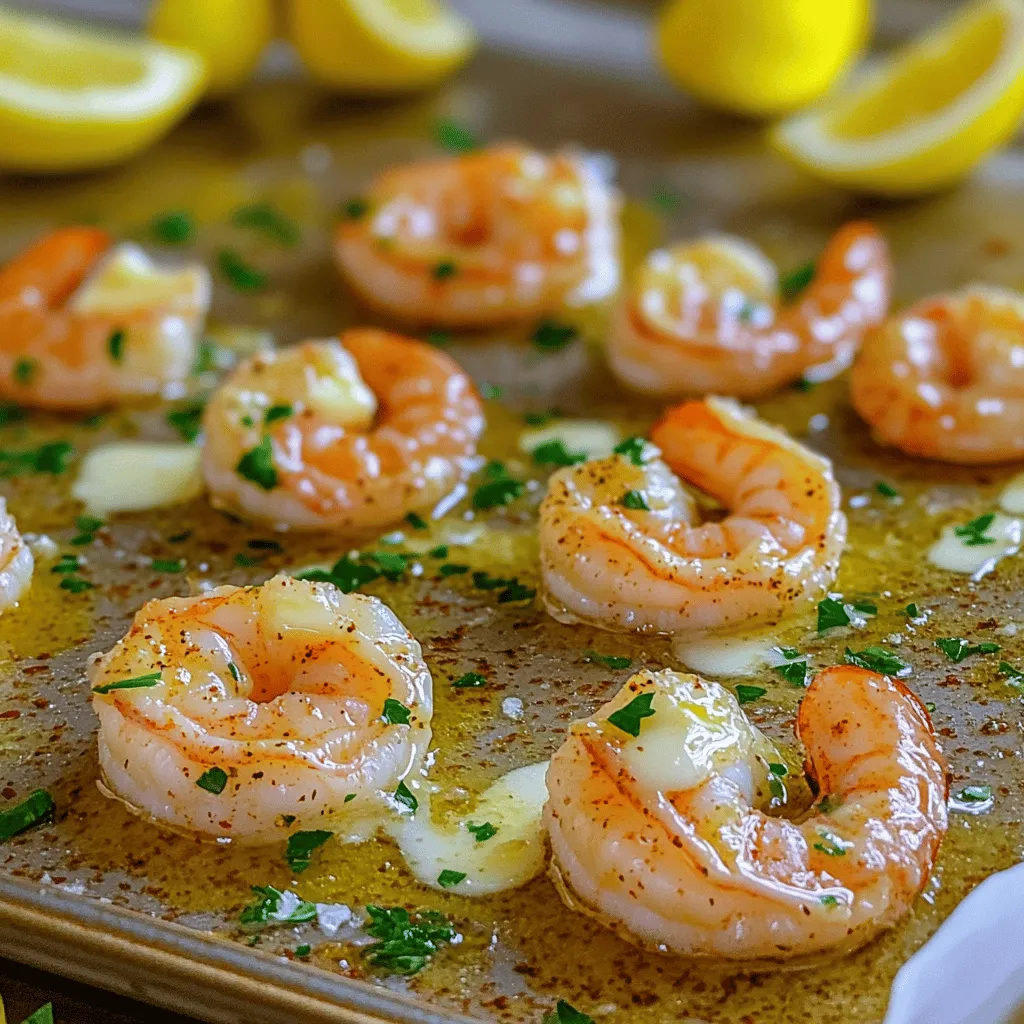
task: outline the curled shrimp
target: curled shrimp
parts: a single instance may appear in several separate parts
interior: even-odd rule
[[[554,855],[553,874],[565,901],[640,944],[676,954],[769,962],[854,949],[901,918],[928,881],[947,826],[947,770],[928,715],[918,698],[901,682],[861,669],[840,666],[819,672],[801,703],[796,727],[822,798],[800,823],[764,813],[764,755],[737,720],[744,717],[735,700],[718,685],[670,671],[640,673],[588,720],[577,722],[553,758],[547,776],[549,799],[545,813]],[[641,698],[651,702],[634,738],[616,724],[616,714]]]
[[[914,456],[961,464],[983,464],[1024,458],[1024,295],[986,286],[973,286],[959,293],[925,299],[870,333],[850,375],[853,404],[880,440]]]
[[[406,321],[461,327],[481,326],[536,317],[565,305],[579,305],[603,299],[618,286],[619,235],[617,195],[584,157],[566,153],[549,156],[519,145],[507,144],[460,156],[422,162],[389,170],[374,183],[367,197],[336,230],[336,255],[342,273],[356,293],[372,307]]]
[[[90,409],[157,394],[185,379],[194,364],[198,337],[210,302],[211,282],[205,267],[193,266],[178,272],[159,271],[139,247],[129,244],[116,245],[108,233],[97,228],[71,227],[48,234],[0,269],[0,396],[28,405],[61,410]]]
[[[0,612],[14,605],[29,586],[34,568],[34,558],[31,550],[22,538],[13,515],[7,511],[6,500],[0,495]]]
[[[350,530],[378,527],[399,521],[410,512],[431,509],[471,474],[484,421],[481,404],[471,380],[451,358],[430,345],[377,330],[349,330],[339,339],[311,341],[283,350],[258,355],[241,364],[213,395],[205,410],[204,474],[215,502],[282,528]]]
[[[748,416],[731,400],[710,398],[673,407],[654,428],[650,437],[665,456],[653,449],[583,463],[554,473],[540,511],[541,562],[547,608],[562,621],[585,621],[608,628],[665,632],[721,628],[751,621],[774,622],[795,605],[819,598],[835,578],[846,535],[846,519],[839,507],[840,493],[828,461],[789,438],[784,432]],[[672,472],[724,504],[729,513],[722,521],[700,524],[695,501]]]
[[[374,597],[342,593],[332,586],[279,576],[258,587],[221,587],[201,596],[150,600],[136,615],[130,632],[90,666],[93,705],[99,716],[99,754],[104,786],[134,810],[170,827],[222,838],[268,841],[285,834],[286,829],[355,822],[380,813],[401,781],[422,759],[431,735],[432,683],[419,646],[388,607]]]
[[[753,399],[802,378],[821,381],[836,375],[850,364],[866,329],[882,321],[889,305],[891,265],[886,242],[871,224],[852,223],[841,229],[825,249],[806,288],[791,302],[781,298],[776,268],[759,249],[739,238],[717,234],[650,254],[619,306],[606,349],[611,368],[628,387],[652,394],[670,396],[715,393]]]

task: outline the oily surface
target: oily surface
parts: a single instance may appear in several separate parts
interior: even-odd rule
[[[88,654],[110,648],[142,601],[213,583],[241,583],[337,557],[348,549],[422,551],[447,543],[449,562],[537,586],[535,514],[546,472],[516,450],[524,411],[558,410],[618,422],[624,435],[645,430],[658,410],[621,392],[600,361],[603,311],[578,319],[581,338],[553,352],[537,349],[525,329],[451,340],[445,346],[482,385],[499,385],[503,397],[488,400],[483,454],[528,483],[525,497],[503,512],[471,515],[468,500],[425,532],[404,528],[402,539],[277,536],[281,552],[256,544],[271,533],[212,512],[205,499],[167,511],[115,517],[89,544],[71,546],[79,507],[68,495],[74,472],[0,480],[22,530],[48,533],[64,551],[85,554],[91,590],[70,594],[43,562],[21,607],[0,619],[0,788],[10,801],[45,786],[57,799],[57,821],[0,849],[0,871],[69,889],[68,901],[101,897],[128,908],[247,941],[235,926],[253,884],[292,889],[305,899],[362,909],[367,903],[435,908],[448,915],[462,936],[408,985],[420,998],[486,1018],[534,1021],[560,997],[592,1015],[636,1022],[880,1021],[893,973],[976,883],[1022,857],[1024,794],[1020,696],[996,671],[1000,659],[1024,666],[1020,562],[1011,557],[978,583],[930,567],[923,556],[942,528],[988,511],[1013,468],[971,471],[904,460],[875,446],[849,406],[845,381],[780,394],[758,406],[762,415],[836,460],[851,532],[836,591],[879,608],[863,628],[817,635],[812,611],[774,631],[778,642],[800,648],[817,668],[886,638],[913,668],[910,684],[930,704],[953,772],[953,786],[990,785],[995,799],[985,815],[954,814],[935,877],[905,923],[852,958],[794,973],[751,973],[644,954],[563,907],[546,877],[513,892],[471,901],[415,883],[390,842],[323,846],[307,872],[293,876],[278,847],[235,849],[168,835],[104,798],[96,789],[95,724],[83,671]],[[1024,260],[1006,239],[1024,237],[1024,214],[1012,179],[993,171],[953,194],[903,206],[867,206],[807,184],[763,151],[752,128],[680,110],[673,99],[492,57],[435,97],[385,104],[342,102],[292,84],[268,83],[235,104],[202,110],[161,145],[124,169],[79,179],[6,182],[0,199],[5,255],[50,226],[84,219],[152,244],[149,219],[168,210],[188,209],[201,224],[193,253],[213,263],[217,249],[231,245],[269,276],[265,290],[241,295],[218,278],[210,335],[228,347],[246,347],[268,333],[278,345],[334,333],[344,325],[374,322],[345,296],[329,258],[329,227],[336,212],[380,167],[437,150],[435,119],[452,117],[486,140],[514,137],[545,148],[570,142],[606,154],[626,195],[627,259],[632,262],[660,240],[716,229],[749,235],[786,269],[813,256],[834,228],[854,215],[876,218],[895,248],[898,302],[977,279],[1019,286]],[[634,668],[680,666],[667,639],[630,637],[558,625],[535,603],[502,603],[467,574],[441,578],[438,559],[425,554],[401,581],[378,581],[365,588],[389,603],[421,642],[435,685],[433,780],[443,788],[434,812],[469,813],[474,795],[505,770],[547,758],[570,722],[601,704],[629,675],[583,659],[587,649],[630,658]],[[175,438],[162,405],[86,421],[39,415],[0,429],[0,448],[17,450],[55,439],[71,441],[77,454],[116,437]],[[344,928],[333,940],[310,926],[267,932],[258,949],[287,955],[307,942],[316,967],[400,988],[406,981],[375,978],[360,954],[361,929]],[[790,740],[799,690],[768,670],[754,682],[768,692],[745,710],[777,739]],[[252,200],[268,200],[302,228],[297,246],[230,224],[232,210]],[[1001,653],[953,664],[933,643],[949,635],[1000,643]],[[449,682],[470,670],[486,675],[487,687],[454,690]],[[902,611],[910,601],[929,613],[925,625],[910,624]],[[182,560],[181,572],[155,571],[151,560]],[[879,479],[899,490],[899,502],[875,491]],[[198,393],[216,382],[208,373],[194,383]]]

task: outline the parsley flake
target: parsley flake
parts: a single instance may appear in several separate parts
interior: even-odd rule
[[[474,835],[476,843],[485,842],[497,834],[498,829],[492,823],[488,822],[476,824],[467,821],[466,825],[467,831]]]
[[[813,848],[831,857],[845,856],[847,851],[853,844],[845,841],[827,830],[822,829],[818,831],[821,841],[813,843]]]
[[[395,800],[405,808],[410,813],[415,814],[418,807],[418,800],[403,781],[397,785],[394,795]],[[406,813],[406,811],[400,811],[400,813]]]
[[[383,707],[382,720],[385,724],[392,725],[410,725],[410,709],[399,701],[393,698],[386,698]]]
[[[277,472],[273,463],[273,449],[271,440],[269,436],[264,436],[260,443],[243,455],[236,466],[238,474],[256,484],[264,490],[272,490],[277,486],[278,480]]]
[[[449,118],[439,118],[434,125],[434,132],[435,138],[439,145],[446,150],[453,153],[465,153],[478,148],[479,144],[477,137],[470,129]]]
[[[412,914],[402,907],[387,908],[368,904],[366,909],[370,919],[365,931],[379,941],[367,947],[362,953],[373,966],[394,974],[409,976],[418,973],[444,944],[456,939],[457,933],[446,917],[437,911],[421,910]]]
[[[487,678],[479,672],[467,672],[455,680],[453,680],[451,685],[456,688],[478,688],[487,685]]]
[[[792,661],[782,665],[775,666],[774,671],[783,677],[786,681],[792,685],[802,687],[806,686],[807,676],[807,660]]]
[[[29,384],[35,376],[38,369],[38,362],[32,359],[21,357],[14,363],[13,374],[16,381],[21,384]]]
[[[113,362],[118,364],[122,362],[124,357],[126,337],[125,331],[119,328],[114,330],[109,336],[107,345],[109,354]]]
[[[964,546],[981,546],[995,543],[995,538],[987,536],[986,532],[993,523],[995,518],[995,513],[987,513],[972,520],[967,523],[954,527],[954,535],[961,538]]]
[[[891,499],[895,499],[901,497],[900,493],[895,487],[884,481],[880,480],[875,483],[875,488],[876,492],[885,497]]]
[[[959,799],[965,802],[986,802],[992,799],[992,789],[990,785],[969,785],[962,788],[957,795]]]
[[[817,267],[815,261],[808,261],[780,278],[779,283],[779,293],[784,303],[791,303],[810,285],[816,274]]]
[[[650,508],[642,491],[638,490],[629,490],[623,494],[619,503],[624,507],[630,510],[639,511],[650,511]]]
[[[642,466],[645,464],[645,455],[647,443],[643,437],[634,436],[623,441],[614,447],[613,452],[626,457],[631,461],[633,465]]]
[[[215,795],[222,793],[228,781],[228,775],[224,770],[217,766],[213,766],[206,770],[199,778],[196,783],[198,787],[207,791]]]
[[[457,264],[450,260],[439,261],[431,270],[431,274],[434,279],[438,281],[443,281],[454,277],[458,272]]]
[[[413,529],[422,530],[427,530],[429,525],[421,516],[415,512],[410,512],[405,516],[406,521]]]
[[[478,510],[487,510],[497,507],[506,505],[522,496],[525,490],[525,483],[508,477],[499,479],[493,480],[480,486],[474,493],[472,501],[473,507]]]
[[[159,242],[170,245],[184,245],[193,239],[196,229],[195,223],[191,215],[185,211],[172,211],[155,216],[151,222],[151,231]]]
[[[740,705],[743,705],[754,702],[766,694],[767,690],[763,687],[753,686],[744,684],[740,684],[735,687],[737,700]]]
[[[584,452],[570,452],[566,447],[563,441],[559,439],[554,439],[540,445],[533,450],[532,455],[535,462],[540,465],[570,466],[587,461],[588,455]]]
[[[185,560],[180,559],[154,559],[151,564],[152,569],[157,572],[176,574],[182,572],[185,567]]]
[[[652,704],[654,697],[654,693],[643,693],[635,697],[627,704],[611,713],[607,719],[609,723],[624,732],[634,737],[639,737],[642,720],[651,717],[655,714]]]
[[[295,894],[287,890],[282,892],[271,886],[252,886],[252,891],[259,898],[241,912],[239,921],[242,926],[260,928],[278,924],[297,924],[315,920],[317,912],[315,904],[302,900]]]
[[[543,1024],[595,1024],[593,1018],[583,1013],[564,1000],[558,1000],[555,1011],[544,1015]]]
[[[195,441],[201,431],[203,417],[205,406],[205,400],[195,400],[170,411],[166,415],[166,422],[175,430],[183,440],[189,443]]]
[[[344,219],[351,220],[358,220],[363,218],[369,211],[369,205],[366,200],[358,197],[354,197],[346,201],[341,208],[341,214]]]
[[[55,475],[63,474],[68,468],[73,451],[72,445],[65,441],[47,442],[35,449],[16,451],[0,449],[0,477],[10,477],[25,473],[49,473]]]
[[[83,592],[87,590],[94,589],[94,584],[73,574],[64,576],[60,583],[60,588],[75,594]]]
[[[292,405],[288,404],[276,404],[267,409],[264,418],[264,424],[268,426],[276,421],[288,418],[293,414],[294,410]]]
[[[254,229],[274,241],[286,246],[296,246],[302,234],[295,222],[286,217],[266,201],[258,201],[240,207],[232,214],[231,222],[236,226]]]
[[[261,291],[266,285],[268,279],[263,272],[249,265],[236,250],[227,248],[219,251],[217,255],[217,261],[219,269],[232,287],[241,292]]]
[[[601,664],[611,669],[618,670],[628,669],[632,664],[632,659],[623,656],[609,655],[601,654],[591,649],[587,649],[583,654],[583,659],[588,662]]]
[[[904,614],[911,618],[918,618],[922,615],[919,606],[915,603],[909,603],[904,610]]]
[[[327,842],[332,836],[333,832],[322,830],[307,830],[294,832],[288,838],[284,856],[291,870],[296,874],[304,872],[310,866],[313,852]]]
[[[842,602],[831,597],[827,597],[818,603],[817,631],[821,633],[833,628],[850,624],[850,619],[845,607]]]
[[[19,834],[39,825],[52,821],[55,811],[55,806],[52,796],[44,789],[37,789],[15,806],[0,812],[0,842],[6,841]]]
[[[466,574],[469,570],[469,566],[464,564],[447,563],[440,566],[438,572],[443,577]]]
[[[564,348],[576,339],[579,333],[576,327],[546,318],[538,324],[531,337],[533,344],[538,348],[545,351],[554,351]]]
[[[1000,651],[1000,645],[992,642],[984,642],[972,645],[964,638],[947,637],[935,639],[935,646],[942,650],[950,660],[957,663],[974,654],[990,654]]]
[[[444,888],[450,888],[459,884],[467,877],[467,873],[444,868],[440,873],[437,879],[437,884]]]
[[[162,673],[160,669],[146,674],[109,683],[93,688],[92,692],[96,694],[105,694],[116,690],[142,688],[147,688],[159,685],[162,681]]]
[[[886,675],[898,675],[908,667],[895,653],[879,646],[870,646],[861,651],[856,652],[847,647],[844,652],[844,661],[849,664]]]

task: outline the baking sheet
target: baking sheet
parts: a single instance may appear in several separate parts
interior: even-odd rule
[[[243,569],[234,557],[268,532],[211,514],[205,501],[151,515],[118,517],[87,552],[95,592],[69,596],[43,567],[21,607],[1,620],[0,706],[3,796],[15,798],[43,785],[58,798],[58,821],[7,844],[0,852],[0,951],[213,1020],[381,1019],[426,1021],[457,1012],[495,1020],[536,1020],[561,997],[597,1017],[635,1022],[878,1021],[894,971],[975,883],[1022,858],[1021,698],[996,676],[993,658],[952,665],[932,645],[937,635],[999,640],[1005,660],[1024,664],[1019,565],[1011,558],[978,584],[928,568],[922,553],[944,524],[984,512],[1012,469],[969,471],[902,460],[875,448],[850,408],[842,381],[806,392],[789,391],[761,404],[761,412],[834,458],[846,498],[869,496],[849,510],[851,535],[837,590],[877,600],[881,614],[855,636],[816,636],[810,618],[791,622],[777,638],[809,652],[816,667],[838,660],[846,643],[861,647],[898,634],[917,692],[932,703],[958,788],[968,783],[993,785],[995,805],[985,816],[955,815],[935,878],[906,923],[845,961],[793,974],[754,974],[643,954],[563,908],[544,877],[516,892],[474,900],[419,887],[390,843],[330,847],[294,884],[279,849],[235,850],[166,835],[105,800],[96,789],[95,726],[82,669],[88,653],[109,648],[142,600],[186,591],[204,581],[241,583],[342,553],[351,545],[328,538],[286,538],[284,553]],[[345,297],[329,260],[328,223],[340,204],[387,164],[436,151],[435,120],[451,117],[487,140],[514,137],[547,148],[573,142],[601,155],[626,193],[627,258],[631,263],[658,240],[714,229],[747,234],[786,267],[801,264],[844,219],[870,215],[883,225],[897,254],[899,302],[978,278],[1017,287],[1024,263],[1012,240],[1024,236],[1023,155],[1011,150],[956,193],[907,205],[865,204],[811,184],[764,151],[756,128],[695,110],[659,89],[491,54],[434,97],[392,102],[344,101],[289,81],[269,82],[234,102],[202,109],[166,141],[128,166],[101,175],[59,180],[7,180],[0,193],[4,256],[51,225],[84,219],[142,239],[152,215],[179,207],[201,219],[199,256],[233,244],[270,275],[270,288],[254,299],[217,286],[214,334],[238,341],[265,330],[280,344],[333,333],[344,325],[373,321]],[[627,677],[582,660],[586,648],[630,656],[637,665],[678,665],[669,642],[559,626],[536,607],[496,605],[495,595],[427,573],[402,585],[373,584],[422,642],[435,679],[435,776],[452,796],[440,806],[460,808],[504,769],[547,757],[568,722],[600,704]],[[613,419],[627,430],[644,429],[655,410],[619,392],[596,352],[604,322],[599,314],[582,321],[584,340],[550,355],[531,347],[526,331],[455,340],[447,347],[481,383],[501,383],[505,397],[489,403],[484,455],[509,459],[526,409],[558,408]],[[235,923],[253,884],[290,887],[308,899],[362,908],[367,902],[434,907],[451,916],[463,937],[409,984],[366,972],[358,927],[329,938],[313,929],[275,931],[250,950]],[[161,408],[109,414],[97,426],[46,416],[0,430],[0,446],[16,448],[44,438],[72,439],[78,453],[116,436],[173,437]],[[536,584],[534,520],[527,504],[457,550],[457,561]],[[47,532],[67,551],[78,507],[66,495],[71,474],[1,482],[23,529]],[[293,250],[260,243],[226,224],[233,208],[255,197],[271,200],[303,224],[303,244]],[[778,678],[764,678],[769,695],[748,711],[771,734],[789,740],[796,697]],[[458,509],[435,534],[455,547],[482,526]],[[928,628],[911,634],[898,611],[911,600],[932,610]],[[494,683],[484,690],[452,691],[447,682],[467,670],[485,671]],[[185,557],[180,576],[153,572],[153,558]],[[901,506],[872,495],[880,477],[900,488]],[[304,941],[315,945],[310,964],[290,961]],[[510,696],[523,701],[521,718],[502,709]],[[167,540],[186,528],[194,534],[182,545]]]

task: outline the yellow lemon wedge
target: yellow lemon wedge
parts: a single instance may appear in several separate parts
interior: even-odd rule
[[[820,98],[846,69],[867,38],[872,12],[870,0],[670,0],[659,13],[655,29],[657,53],[668,75],[683,88],[710,105],[734,113],[759,117],[786,114]]]
[[[112,164],[131,156],[165,133],[193,104],[201,92],[205,73],[202,60],[190,53],[146,41],[81,28],[0,8],[0,167],[30,172],[82,170]]]
[[[157,0],[151,11],[148,30],[150,37],[161,42],[190,49],[204,57],[208,68],[207,91],[210,95],[224,95],[239,87],[249,78],[274,34],[274,12],[271,0]]]
[[[310,73],[323,84],[347,92],[374,93],[395,93],[431,86],[456,70],[469,58],[475,46],[475,35],[469,23],[438,0],[289,0],[289,35]]]
[[[772,134],[774,146],[816,176],[862,192],[896,196],[924,193],[951,185],[964,177],[989,154],[1012,138],[1024,112],[1024,0],[983,0],[965,5],[950,18],[817,107],[777,125]]]

